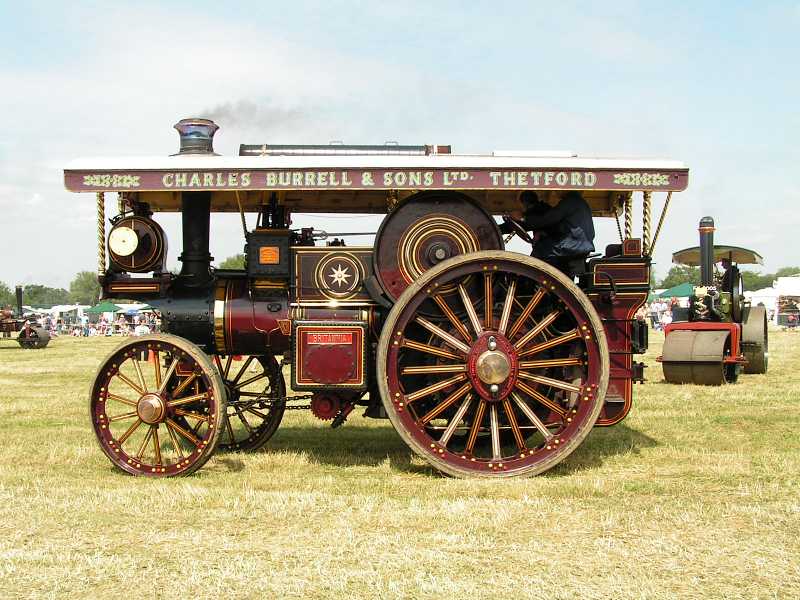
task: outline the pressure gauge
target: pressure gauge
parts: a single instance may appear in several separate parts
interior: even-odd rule
[[[114,227],[109,236],[109,249],[115,254],[121,257],[126,257],[131,255],[136,251],[139,242],[137,234],[132,228],[124,226]]]

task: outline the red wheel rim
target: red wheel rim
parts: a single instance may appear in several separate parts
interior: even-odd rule
[[[385,349],[385,359],[379,367],[379,381],[384,381],[384,405],[397,429],[412,448],[441,470],[456,475],[503,476],[539,473],[560,462],[583,440],[599,415],[608,378],[608,358],[601,324],[589,301],[574,284],[542,262],[508,253],[486,252],[493,258],[461,257],[428,274],[404,294],[388,318],[380,346]],[[437,293],[437,289],[452,290],[455,285],[456,293]]]
[[[94,383],[90,407],[95,434],[103,450],[113,464],[131,474],[155,477],[173,476],[194,471],[207,460],[216,447],[224,401],[219,380],[211,365],[180,346],[161,339],[144,339],[124,344],[109,357],[99,371]]]

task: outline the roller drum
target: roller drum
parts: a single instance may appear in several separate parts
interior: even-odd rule
[[[707,385],[720,385],[734,382],[738,373],[736,364],[724,364],[724,357],[729,353],[730,335],[728,331],[709,331],[673,330],[666,337],[663,349],[662,364],[665,379],[668,383]]]

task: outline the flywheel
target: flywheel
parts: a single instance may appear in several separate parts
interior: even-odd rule
[[[466,195],[457,192],[427,191],[410,196],[397,206],[383,221],[376,237],[374,255],[374,271],[383,290],[392,301],[396,301],[406,288],[432,267],[452,257],[487,250],[499,250],[504,247],[501,234],[491,215]]]

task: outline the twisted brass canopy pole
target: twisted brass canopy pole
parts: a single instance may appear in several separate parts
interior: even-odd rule
[[[650,248],[651,215],[651,203],[652,191],[643,191],[643,237],[642,244],[643,252],[647,253]]]
[[[624,204],[624,238],[628,239],[632,238],[633,228],[633,201],[632,194],[629,194],[626,198]]]
[[[106,257],[105,234],[105,200],[103,191],[96,194],[97,202],[97,223],[98,257],[98,275],[101,276],[105,275],[106,269]]]

